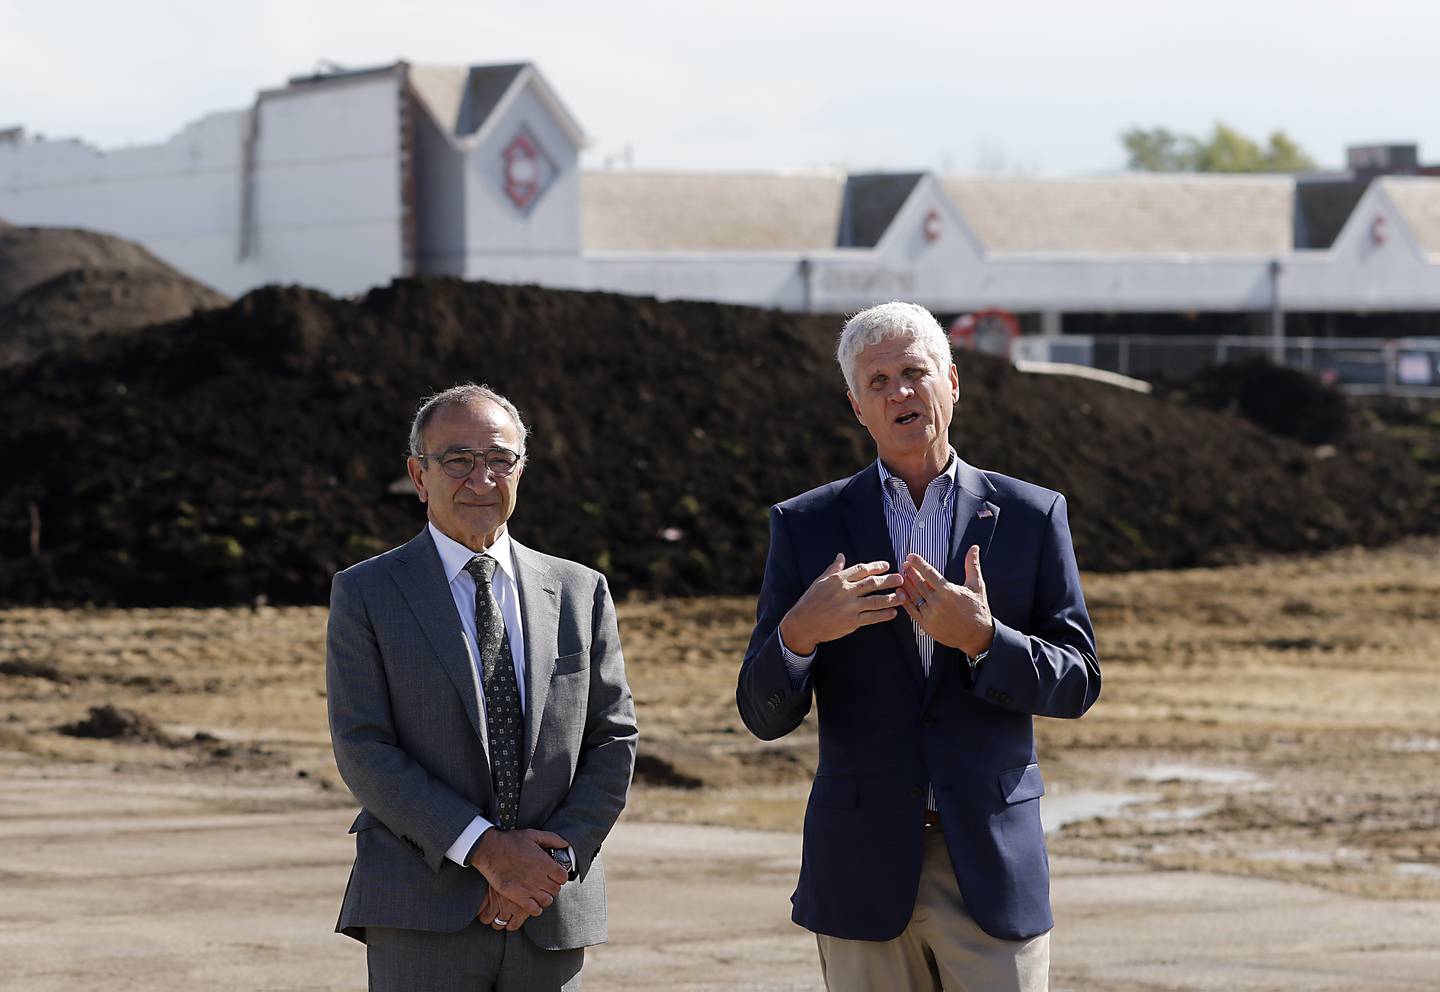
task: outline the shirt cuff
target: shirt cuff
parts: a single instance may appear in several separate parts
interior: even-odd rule
[[[484,832],[494,825],[483,816],[477,815],[446,852],[445,857],[463,867],[469,867],[468,859],[475,845]]]
[[[784,642],[783,637],[777,629],[776,635],[782,651],[788,676],[793,689],[803,689],[808,680],[818,649],[812,651],[809,655],[801,656],[792,651]]]

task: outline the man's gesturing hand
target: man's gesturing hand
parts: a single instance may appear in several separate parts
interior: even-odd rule
[[[965,558],[965,582],[962,586],[950,583],[919,554],[908,555],[900,572],[904,579],[904,591],[908,593],[907,612],[936,642],[960,649],[972,658],[988,650],[993,641],[994,623],[989,607],[984,580],[981,572],[978,546],[971,546]]]
[[[897,573],[888,575],[889,563],[883,561],[858,564],[846,569],[843,552],[831,564],[811,585],[785,616],[780,625],[780,633],[785,646],[798,655],[808,655],[821,643],[838,639],[863,626],[893,620],[907,595],[899,589],[903,578]]]
[[[492,827],[484,832],[470,863],[483,874],[493,890],[531,916],[538,915],[551,904],[568,877],[567,872],[548,855],[547,849],[568,847],[568,841],[551,832],[530,829],[507,831]]]

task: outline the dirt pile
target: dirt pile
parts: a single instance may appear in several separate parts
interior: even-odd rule
[[[197,311],[227,305],[228,299],[173,269],[140,246],[117,237],[72,229],[19,227],[0,221],[0,365],[19,363],[76,340],[107,333],[122,332],[186,317]]]
[[[136,711],[106,704],[92,707],[85,719],[60,726],[59,732],[68,736],[97,739],[113,739],[122,738],[152,742],[168,743],[168,737],[148,718]]]
[[[140,604],[313,603],[325,601],[332,572],[414,535],[424,518],[415,496],[391,491],[402,477],[408,420],[420,396],[461,380],[486,381],[514,398],[534,430],[514,531],[519,540],[606,570],[617,590],[670,595],[748,592],[757,588],[767,545],[767,505],[857,469],[874,455],[849,409],[831,352],[840,319],[727,306],[437,280],[412,280],[346,302],[310,290],[271,288],[135,338],[97,338],[0,374],[0,449],[11,478],[0,494],[0,601]],[[1405,448],[1361,424],[1321,451],[1266,433],[1243,419],[1075,379],[1021,375],[999,360],[962,354],[962,398],[952,438],[967,461],[1065,491],[1082,567],[1120,570],[1235,560],[1259,553],[1378,543],[1440,526],[1435,497]]]
[[[1275,365],[1263,358],[1205,368],[1181,387],[1182,396],[1191,402],[1213,409],[1236,413],[1272,433],[1317,445],[1337,441],[1345,432],[1349,423],[1349,404],[1341,391],[1301,371]]]

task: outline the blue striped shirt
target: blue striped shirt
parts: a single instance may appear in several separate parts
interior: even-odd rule
[[[948,558],[952,517],[950,506],[956,483],[957,456],[951,448],[949,459],[943,472],[928,484],[920,506],[916,507],[906,484],[901,478],[890,473],[882,461],[878,463],[887,527],[895,555],[894,564],[897,570],[908,554],[919,554],[938,571],[943,572]],[[928,679],[934,652],[934,640],[913,618],[911,622],[924,674]]]
[[[920,508],[916,508],[904,481],[893,474],[877,459],[887,528],[894,553],[893,567],[898,570],[908,553],[917,553],[939,571],[943,572],[947,560],[952,519],[949,509],[956,482],[958,459],[952,447],[946,467],[928,486]],[[781,647],[792,684],[797,688],[803,687],[815,657],[815,652],[802,656],[791,651],[781,638]],[[928,677],[934,649],[934,640],[912,619],[912,629],[915,635],[924,673]]]

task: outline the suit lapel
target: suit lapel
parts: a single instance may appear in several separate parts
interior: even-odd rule
[[[526,734],[525,749],[522,759],[522,775],[528,768],[537,746],[540,728],[557,656],[559,613],[559,586],[553,573],[546,567],[537,554],[512,540],[512,551],[516,572],[524,641],[526,698],[524,713]]]
[[[487,737],[475,682],[476,677],[457,612],[437,550],[427,528],[404,546],[396,557],[399,566],[393,570],[392,576],[430,643],[441,666],[460,695],[477,737],[484,743]]]
[[[971,546],[979,546],[983,573],[989,548],[1000,514],[1000,508],[988,499],[996,490],[983,473],[959,460],[948,551],[944,572],[947,581],[962,585],[965,580],[965,556]],[[944,670],[961,659],[959,650],[936,643],[923,704],[928,705],[943,677]]]
[[[959,584],[965,582],[964,559],[969,546],[976,545],[980,546],[982,574],[988,549],[1000,514],[1000,508],[987,500],[994,492],[994,487],[982,473],[960,460],[957,466],[957,480],[959,484],[955,494],[949,548],[944,574],[948,581]]]
[[[877,464],[873,464],[853,477],[845,492],[844,521],[857,557],[847,560],[846,567],[863,562],[886,561],[891,563],[892,571],[898,570],[899,562],[894,561],[895,554],[886,523]],[[901,610],[896,618],[883,625],[895,639],[911,673],[918,683],[924,683],[923,672],[911,622],[907,613]]]

